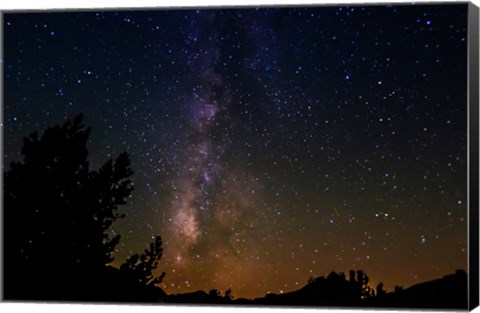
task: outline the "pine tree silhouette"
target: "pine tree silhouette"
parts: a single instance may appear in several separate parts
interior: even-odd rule
[[[113,260],[112,252],[120,239],[120,235],[110,237],[107,232],[115,220],[124,217],[118,213],[119,206],[123,205],[133,189],[130,178],[133,173],[127,152],[120,154],[115,160],[110,159],[97,170],[90,170],[86,145],[91,131],[82,124],[82,114],[62,124],[47,128],[41,136],[36,132],[24,139],[22,151],[23,161],[11,163],[10,168],[4,175],[4,298],[9,299],[73,300],[104,300],[101,296],[109,292],[115,297],[107,278],[106,264]],[[157,241],[154,249],[148,257],[156,263],[161,256],[161,241]],[[148,276],[151,282],[153,276]]]

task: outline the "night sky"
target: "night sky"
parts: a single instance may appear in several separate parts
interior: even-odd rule
[[[112,232],[122,236],[116,251],[114,265],[118,266],[131,254],[142,252],[155,235],[162,235],[165,253],[158,267],[167,274],[161,286],[168,293],[232,288],[234,297],[256,297],[295,290],[305,285],[309,277],[360,269],[366,272],[374,286],[383,281],[387,290],[441,277],[460,268],[467,269],[467,20],[467,4],[431,5],[272,8],[33,13],[6,13],[3,20],[4,48],[3,122],[5,170],[10,162],[18,159],[23,137],[83,112],[85,125],[93,127],[89,144],[90,164],[93,169],[126,150],[132,158],[134,191],[127,204],[120,209],[128,216],[115,224]]]

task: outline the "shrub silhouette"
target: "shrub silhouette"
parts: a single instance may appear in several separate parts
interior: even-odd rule
[[[224,298],[229,300],[233,300],[234,298],[232,291],[232,289],[230,288],[226,290],[224,296]]]
[[[366,299],[371,297],[374,295],[374,291],[372,290],[368,284],[369,282],[369,278],[363,271],[359,270],[358,269],[355,284],[357,291],[361,296],[362,299]]]
[[[160,276],[155,276],[153,272],[156,269],[163,252],[162,245],[162,241],[160,236],[155,237],[155,243],[151,243],[149,249],[145,249],[144,253],[141,255],[136,254],[128,258],[126,262],[120,266],[120,270],[123,275],[127,276],[131,279],[148,286],[153,286],[157,284],[161,283],[165,275],[164,271]]]
[[[97,170],[90,170],[86,145],[91,131],[82,124],[82,114],[71,120],[67,120],[64,124],[47,128],[41,136],[36,132],[24,139],[22,150],[23,161],[11,163],[10,168],[4,175],[4,298],[9,299],[75,300],[101,300],[108,287],[106,265],[113,260],[111,253],[120,240],[120,235],[110,237],[107,232],[115,220],[124,217],[118,213],[118,206],[125,204],[133,189],[130,178],[133,173],[127,152],[120,154],[115,160],[110,159]],[[161,241],[157,241],[149,257],[155,265],[161,255]]]
[[[376,288],[376,295],[377,297],[381,297],[385,295],[386,293],[386,291],[385,291],[383,283],[379,283]]]

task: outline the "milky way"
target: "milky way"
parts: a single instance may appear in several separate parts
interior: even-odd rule
[[[180,162],[181,168],[174,179],[171,206],[168,211],[168,231],[166,236],[167,258],[182,271],[181,276],[194,276],[200,271],[209,282],[224,281],[224,286],[232,287],[233,283],[231,266],[243,260],[237,246],[242,245],[247,241],[253,242],[255,237],[256,215],[253,210],[256,204],[254,194],[259,188],[257,180],[247,174],[240,166],[224,162],[224,154],[236,146],[220,124],[231,119],[229,111],[232,104],[230,89],[221,72],[215,69],[215,65],[221,61],[220,49],[209,42],[217,40],[219,35],[211,31],[215,26],[215,13],[211,12],[193,23],[192,27],[200,30],[190,38],[195,42],[194,47],[204,53],[190,63],[193,68],[191,85],[192,95],[187,99],[186,126],[180,147],[172,153],[172,157],[183,155],[184,159]],[[207,269],[198,268],[198,262]],[[225,262],[230,257],[233,262]],[[186,286],[191,284],[186,280]]]
[[[269,292],[285,292],[301,288],[310,277],[362,268],[374,283],[383,282],[388,290],[443,276],[467,265],[466,185],[467,109],[467,5],[459,5],[223,9],[79,12],[5,14],[4,19],[4,162],[18,160],[22,137],[82,112],[93,133],[88,144],[91,167],[98,168],[104,161],[126,150],[132,159],[134,191],[122,210],[127,216],[115,224],[111,232],[121,234],[113,265],[118,266],[131,254],[141,252],[156,235],[162,235],[165,251],[158,270],[167,272],[161,287],[170,293],[232,288],[234,297],[257,297]]]

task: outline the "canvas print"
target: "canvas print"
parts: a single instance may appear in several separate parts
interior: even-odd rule
[[[420,5],[403,4],[267,7],[173,8],[167,9],[3,12],[3,299],[17,301],[240,305],[274,306],[434,308],[467,309],[468,291],[468,102],[468,3]]]

